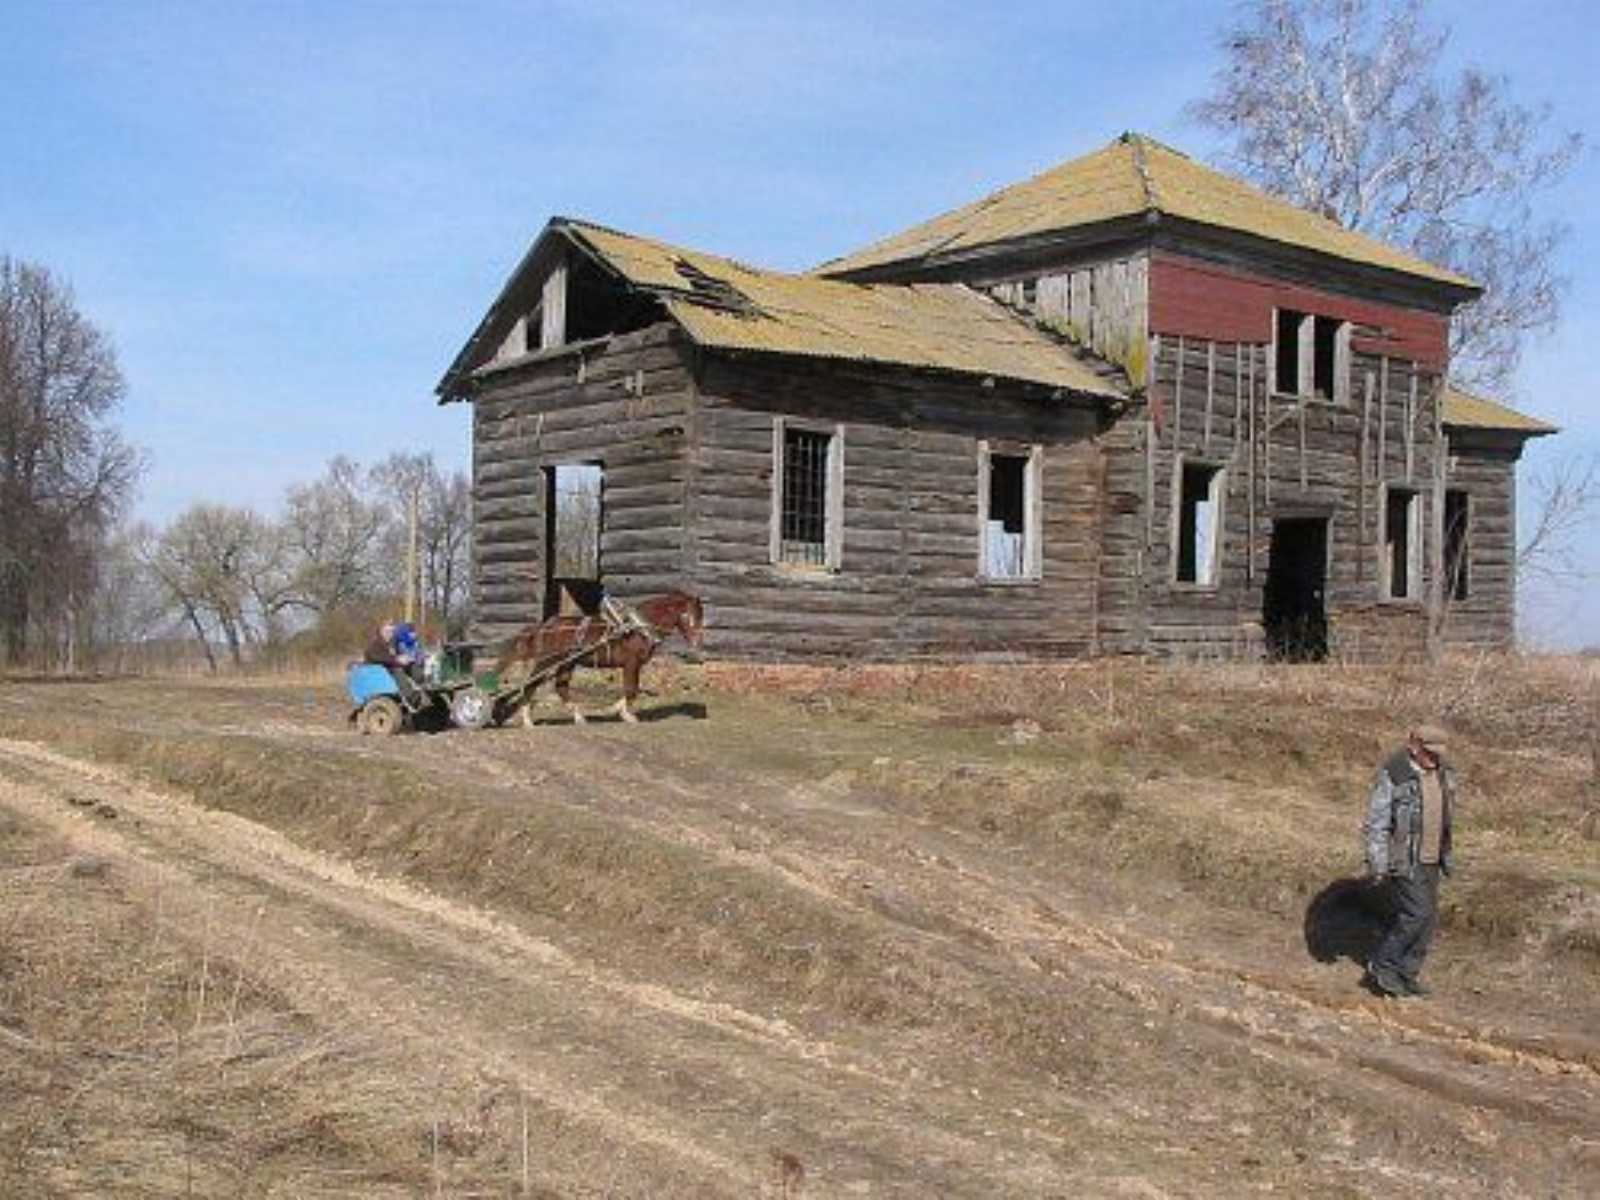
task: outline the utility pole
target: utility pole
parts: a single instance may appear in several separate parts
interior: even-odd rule
[[[415,623],[417,616],[417,578],[418,557],[417,552],[418,530],[418,489],[414,484],[409,493],[408,506],[408,538],[405,601],[405,620],[409,623]]]

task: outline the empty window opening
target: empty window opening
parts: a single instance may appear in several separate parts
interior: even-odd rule
[[[1385,596],[1391,599],[1412,599],[1417,596],[1420,583],[1420,498],[1414,490],[1389,489],[1386,496],[1384,536],[1384,556]]]
[[[1223,472],[1221,468],[1199,463],[1184,463],[1182,471],[1176,562],[1176,578],[1178,582],[1214,586],[1217,578]]]
[[[1279,309],[1276,315],[1276,356],[1274,390],[1284,394],[1300,394],[1300,330],[1306,314],[1289,310]]]
[[[1028,575],[1028,481],[1029,457],[991,453],[988,459],[988,485],[986,518],[984,524],[984,574],[991,578],[1022,578]]]
[[[1452,600],[1466,600],[1470,594],[1469,552],[1470,548],[1469,527],[1470,505],[1467,491],[1447,490],[1445,494],[1444,513],[1444,547],[1445,595]]]
[[[560,464],[546,469],[548,510],[551,538],[549,558],[552,573],[556,578],[595,580],[599,578],[603,469],[599,463]]]
[[[1280,308],[1276,313],[1274,390],[1279,393],[1342,402],[1348,395],[1350,325],[1347,321]]]
[[[545,277],[530,282],[519,298],[521,312],[502,339],[496,357],[503,361],[581,341],[638,330],[665,319],[660,302],[645,294],[631,290],[605,275],[600,268],[584,256],[573,256],[564,264],[556,264]]]
[[[1338,345],[1342,323],[1326,317],[1318,316],[1314,318],[1314,335],[1312,392],[1318,397],[1331,400],[1337,397],[1339,390],[1337,386]]]
[[[781,475],[781,498],[778,558],[782,562],[804,565],[824,566],[829,564],[829,489],[833,436],[824,432],[786,427],[783,431]]]

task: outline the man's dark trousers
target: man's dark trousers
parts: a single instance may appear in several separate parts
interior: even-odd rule
[[[1388,883],[1395,917],[1372,956],[1371,967],[1376,971],[1390,972],[1407,981],[1415,981],[1420,973],[1437,925],[1437,906],[1441,870],[1438,864],[1419,864],[1408,874],[1390,876]]]

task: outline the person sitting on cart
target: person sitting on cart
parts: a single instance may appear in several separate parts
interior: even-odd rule
[[[386,667],[394,678],[402,696],[414,697],[418,689],[411,673],[418,662],[418,645],[415,630],[409,623],[398,623],[386,620],[381,624],[364,652],[364,662]]]

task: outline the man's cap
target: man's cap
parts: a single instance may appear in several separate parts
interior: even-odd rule
[[[1422,724],[1412,730],[1411,736],[1414,741],[1427,750],[1438,752],[1445,749],[1449,739],[1446,730],[1437,724]]]

